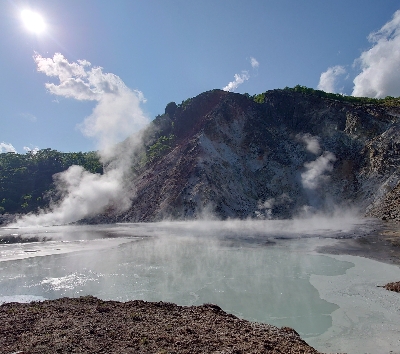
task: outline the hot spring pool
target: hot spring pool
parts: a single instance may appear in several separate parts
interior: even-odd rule
[[[369,226],[354,223],[340,228],[303,228],[283,222],[211,222],[102,225],[94,226],[64,226],[33,229],[1,229],[1,235],[14,239],[27,238],[38,242],[0,244],[0,302],[23,301],[92,295],[105,300],[126,301],[136,299],[171,302],[186,306],[207,303],[216,303],[225,311],[249,320],[292,327],[310,344],[322,351],[377,352],[400,347],[400,295],[375,287],[400,276],[399,268],[359,257],[322,255],[315,252],[317,247],[336,242],[328,236],[348,235]],[[382,343],[377,339],[386,336]]]

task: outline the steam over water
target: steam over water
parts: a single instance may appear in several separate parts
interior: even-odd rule
[[[293,327],[311,344],[322,350],[336,351],[354,349],[363,341],[352,332],[361,325],[366,328],[372,324],[376,313],[361,304],[358,308],[360,319],[343,323],[346,314],[337,317],[346,307],[346,293],[334,301],[328,301],[324,290],[334,283],[337,290],[346,282],[336,280],[358,270],[357,257],[333,257],[316,253],[316,247],[334,243],[331,237],[360,236],[374,226],[354,219],[342,219],[340,223],[311,219],[294,221],[229,221],[170,222],[147,224],[131,224],[88,226],[68,226],[37,228],[1,229],[0,236],[4,243],[0,245],[0,302],[51,299],[67,296],[76,297],[89,294],[105,299],[124,301],[136,299],[173,302],[182,305],[199,305],[205,303],[216,303],[228,312],[249,320]],[[385,316],[386,311],[398,311],[400,303],[393,300],[393,309],[376,309],[380,316]],[[364,283],[357,288],[358,294],[363,294],[363,286],[368,282],[366,273],[356,280]],[[377,269],[379,263],[367,259],[362,271],[370,266]],[[398,267],[388,266],[384,274],[398,273]],[[332,334],[327,340],[323,335],[332,332],[340,333],[341,341]],[[374,291],[385,291],[378,288],[374,284]],[[343,342],[347,332],[350,339]],[[373,336],[374,332],[369,331],[369,336]],[[400,327],[397,320],[397,332]]]

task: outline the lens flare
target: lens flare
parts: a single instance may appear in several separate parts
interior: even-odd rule
[[[34,33],[39,34],[43,33],[46,27],[46,26],[45,22],[43,18],[39,13],[32,11],[28,9],[26,9],[21,12],[21,17],[24,24],[26,28],[30,31]]]

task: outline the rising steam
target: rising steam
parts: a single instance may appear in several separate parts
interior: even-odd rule
[[[59,84],[47,83],[46,87],[52,94],[78,100],[90,100],[98,102],[91,115],[78,126],[86,136],[95,138],[98,144],[101,161],[107,166],[103,175],[89,173],[79,166],[71,166],[68,170],[54,176],[57,191],[60,201],[51,205],[49,210],[42,211],[36,215],[30,214],[21,218],[15,223],[19,226],[64,224],[72,222],[95,215],[108,209],[124,211],[131,205],[128,195],[132,195],[132,187],[129,183],[130,165],[131,154],[137,142],[131,139],[125,144],[117,147],[116,143],[131,135],[146,125],[149,121],[139,105],[146,100],[140,91],[134,91],[128,88],[119,77],[111,73],[104,73],[101,67],[91,67],[91,63],[85,60],[70,63],[62,54],[58,53],[51,58],[44,58],[38,54],[34,56],[38,71],[44,73],[48,76],[58,78]]]
[[[238,87],[250,78],[249,73],[246,71],[242,71],[242,73],[240,74],[235,74],[234,77],[234,81],[229,82],[226,86],[221,89],[225,91],[231,92],[235,91]]]
[[[326,151],[315,160],[304,164],[306,171],[301,174],[302,182],[304,188],[314,190],[320,186],[322,182],[326,181],[330,177],[325,173],[333,171],[333,166],[332,164],[336,159],[335,155],[330,152]]]
[[[326,201],[326,195],[321,196],[318,190],[325,190],[319,187],[321,187],[328,182],[330,177],[329,174],[333,169],[333,164],[336,160],[335,156],[332,152],[326,151],[322,152],[319,142],[319,138],[308,133],[306,134],[297,134],[296,139],[304,143],[307,151],[317,156],[316,160],[304,163],[305,171],[301,175],[301,182],[306,194],[308,198],[308,205],[302,207],[304,216],[309,216],[315,213]]]
[[[230,92],[234,92],[237,88],[245,82],[251,78],[249,71],[245,70],[243,70],[240,75],[236,73],[234,76],[234,80],[230,82],[224,87],[223,86],[222,90]],[[252,67],[256,72],[259,67],[259,63],[256,58],[252,57],[250,57],[250,63]]]

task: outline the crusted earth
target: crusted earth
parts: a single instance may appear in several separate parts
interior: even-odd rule
[[[226,313],[215,305],[207,304],[200,306],[182,307],[171,303],[135,301],[123,303],[112,301],[104,301],[89,296],[78,298],[65,298],[27,304],[13,303],[0,305],[0,353],[38,353],[42,354],[49,353],[166,353],[211,353],[220,354],[283,353],[288,354],[319,353],[304,342],[294,330],[288,327],[278,328],[267,324],[253,323]]]

